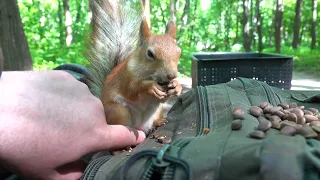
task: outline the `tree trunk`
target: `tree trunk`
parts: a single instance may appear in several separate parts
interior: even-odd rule
[[[166,19],[165,13],[165,9],[162,8],[162,6],[160,6],[162,19],[163,24],[166,25],[166,22],[167,24],[165,17]],[[147,19],[147,21],[148,21],[148,20]],[[151,27],[150,26],[150,28],[151,28]]]
[[[230,13],[231,10],[232,12],[233,2],[234,4],[233,0],[229,1],[229,6],[226,11],[225,20],[225,30],[226,28],[225,33],[225,49],[227,52],[229,47],[230,49],[230,39],[229,37],[230,29],[232,25],[231,16],[229,15]]]
[[[274,34],[271,27],[270,26],[269,34],[268,47],[271,47],[272,45]]]
[[[238,43],[239,39],[239,21],[240,23],[239,18],[240,20],[239,15],[237,15],[237,16],[236,20],[237,18],[236,23],[236,36],[234,40],[234,44]]]
[[[61,45],[62,45],[64,44],[63,40],[64,42],[63,38],[64,40],[63,36],[64,38],[63,27],[63,22],[62,11],[62,7],[61,0],[58,0],[58,10],[59,26],[59,35],[60,33],[59,40]]]
[[[176,14],[175,10],[176,12],[175,5],[175,0],[170,0],[170,18],[172,21],[173,19],[175,23],[176,21]]]
[[[255,24],[256,16],[254,17],[253,1],[255,0],[251,0],[250,3],[250,36],[249,34],[251,49],[255,46],[255,33],[254,35],[255,28],[256,22]]]
[[[66,35],[66,45],[69,46],[71,45],[73,37],[72,32],[72,18],[69,6],[69,0],[63,0],[63,3],[65,15],[65,19]]]
[[[143,14],[145,15],[148,26],[151,28],[150,12],[150,0],[140,0],[140,3],[143,8],[143,12],[144,10]]]
[[[275,25],[274,23],[275,31],[275,40],[276,52],[279,53],[281,52],[281,42],[282,38],[283,24],[283,13],[284,7],[283,9],[283,4],[282,0],[276,0],[276,4],[275,21]]]
[[[258,42],[258,51],[261,52],[262,52],[263,48],[262,39],[263,38],[262,35],[262,19],[260,9],[261,3],[260,5],[261,1],[260,0],[256,0],[256,18],[257,16],[256,23],[257,28]]]
[[[198,4],[198,0],[195,0],[194,3],[195,3],[194,6],[194,10],[193,8],[194,14],[193,13],[192,18],[188,18],[189,20],[188,19],[187,24],[190,24],[190,19],[193,19],[195,22],[196,16],[197,18],[197,14],[196,11],[197,13]],[[191,41],[195,41],[195,33],[192,33],[189,44],[190,46],[191,42],[190,44]],[[190,28],[191,32],[193,32],[194,28],[194,25],[191,25]],[[190,13],[189,14],[190,16]]]
[[[82,41],[82,39],[78,39],[80,34],[80,38],[81,38],[81,35],[79,31],[81,28],[80,29],[82,22],[81,24],[81,20],[85,17],[82,16],[83,12],[82,10],[83,4],[83,0],[78,0],[80,1],[76,2],[77,9],[74,23],[73,24],[73,42],[77,42]]]
[[[144,5],[145,9],[145,12],[147,16],[147,21],[150,28],[151,28],[150,12],[150,0],[144,0],[145,7]]]
[[[175,9],[178,10],[179,10],[180,6],[179,8],[180,2],[180,0],[174,0],[176,1],[175,4]]]
[[[23,25],[21,19],[19,10],[17,0],[1,0],[0,3],[0,41],[2,49],[3,61],[3,70],[9,71],[26,70],[32,70],[32,61],[26,37],[24,33]]]
[[[250,31],[250,27],[249,18],[250,8],[251,0],[243,0],[243,45],[246,52],[252,51],[251,50],[251,44]]]
[[[317,12],[317,0],[312,0],[312,16],[311,31],[311,49],[314,49],[316,45],[316,28]]]
[[[294,32],[292,44],[293,49],[296,49],[299,45],[299,35],[301,22],[302,10],[302,0],[298,0],[296,1],[295,14],[296,12],[295,16],[294,31]]]
[[[87,11],[89,18],[89,20],[88,20],[91,27],[92,27],[92,12],[93,2],[92,1],[94,0],[88,0],[88,4]]]
[[[303,41],[302,40],[303,35],[306,29],[307,29],[306,24],[303,24],[301,30],[300,37],[299,38],[299,42]]]
[[[41,11],[39,11],[41,15],[41,18],[38,19],[40,20],[42,18],[46,18],[45,16],[44,7],[43,9],[40,1],[36,2],[38,1],[34,2],[34,5],[37,5],[39,10]],[[38,32],[40,37],[40,40],[44,39],[45,29],[43,28],[39,28]],[[40,24],[42,24],[41,21]]]
[[[239,26],[241,17],[237,12],[236,19],[236,36],[234,40],[234,44],[238,43],[239,39]],[[238,10],[239,6],[235,6],[238,7],[236,9],[236,13]],[[236,4],[239,5],[239,2]]]
[[[267,45],[269,48],[272,47],[276,46],[273,44],[275,36],[275,16],[273,16],[272,21],[270,26],[267,26],[268,32],[268,38],[267,43],[268,41]],[[273,0],[273,14],[276,14],[276,10],[277,2],[276,0]]]
[[[178,42],[180,38],[184,36],[183,35],[185,31],[186,25],[189,20],[188,20],[190,16],[190,0],[186,0],[183,12],[181,16],[181,27],[178,29],[180,29],[179,38],[178,36],[177,40]]]
[[[83,17],[81,17],[82,11],[82,4],[83,0],[81,0],[81,1],[76,3],[77,5],[77,11],[76,18],[75,22],[77,23],[81,21],[79,20]]]

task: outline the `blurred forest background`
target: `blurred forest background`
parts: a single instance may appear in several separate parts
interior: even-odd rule
[[[177,41],[183,52],[182,58],[179,65],[180,71],[183,75],[190,76],[191,66],[191,52],[265,52],[278,53],[294,56],[295,70],[300,70],[320,73],[320,38],[316,38],[320,35],[318,15],[319,17],[318,0],[188,0],[150,0],[150,7],[152,31],[156,33],[163,33],[167,22],[170,17],[170,3],[174,6],[178,26]],[[86,62],[83,56],[86,38],[90,29],[90,22],[91,12],[88,0],[1,0],[0,7],[0,20],[2,27],[0,25],[0,37],[4,60],[4,70],[19,66],[18,62],[8,61],[11,57],[15,61],[19,58],[29,62],[20,63],[24,69],[33,68],[34,70],[51,69],[61,64],[68,63],[74,63],[85,64]],[[19,35],[15,40],[19,43],[19,47],[7,45],[15,42],[6,42],[10,36]],[[2,14],[6,13],[10,14],[16,24],[10,24]],[[20,52],[10,53],[11,49],[4,51],[4,47],[12,47],[21,48]],[[139,0],[129,0],[139,6]],[[6,27],[10,27],[12,32],[4,32]],[[19,53],[24,54],[19,57]]]

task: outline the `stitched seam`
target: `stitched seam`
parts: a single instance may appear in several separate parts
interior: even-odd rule
[[[218,178],[216,179],[220,179],[221,175],[221,166],[223,159],[222,160],[223,152],[224,152],[227,145],[227,143],[232,133],[232,131],[230,131],[227,138],[226,139],[225,143],[224,144],[219,153],[219,164],[218,168],[219,166]],[[226,93],[228,97],[229,101],[231,105],[230,107],[229,105],[229,109],[231,110],[232,113],[232,103],[228,89],[226,85],[227,84],[224,84],[225,90],[226,88]],[[225,116],[223,117],[227,118],[227,111],[225,111]],[[224,100],[224,104],[225,108],[223,109],[227,109],[225,101]],[[223,94],[223,98],[225,95],[226,94]],[[224,90],[223,92],[225,92]]]

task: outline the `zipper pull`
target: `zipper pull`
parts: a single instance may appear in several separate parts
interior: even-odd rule
[[[155,159],[154,157],[152,160],[152,163],[154,166],[161,167],[161,168],[170,165],[170,163],[163,160],[163,157],[168,150],[170,150],[170,145],[166,144],[168,145],[163,146],[159,151]]]

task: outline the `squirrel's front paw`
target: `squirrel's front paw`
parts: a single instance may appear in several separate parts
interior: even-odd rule
[[[148,91],[148,93],[156,97],[156,98],[161,100],[166,98],[167,94],[164,89],[164,88],[160,86],[160,85],[155,82],[153,83],[152,83]]]
[[[182,87],[180,83],[178,82],[179,81],[175,79],[171,81],[168,85],[169,91],[168,89],[167,97],[178,96],[180,95],[182,91]]]

